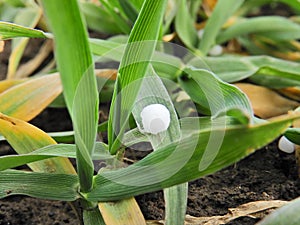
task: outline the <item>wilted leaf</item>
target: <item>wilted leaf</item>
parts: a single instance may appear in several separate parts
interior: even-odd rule
[[[3,52],[5,44],[5,42],[1,40],[0,41],[0,53]]]
[[[25,121],[29,121],[41,112],[47,106],[61,93],[62,89],[60,81],[59,74],[57,73],[50,75],[44,76],[29,80],[13,87],[5,91],[0,94],[0,112]],[[9,86],[11,81],[7,81]],[[11,82],[14,83],[14,81]]]
[[[35,56],[34,58],[24,64],[21,65],[17,71],[15,77],[18,78],[22,78],[27,77],[33,73],[41,64],[48,56],[52,51],[53,49],[53,43],[51,39],[47,40],[46,40],[44,44],[41,46],[39,51]]]
[[[126,218],[127,224],[134,225],[146,225],[145,220],[143,220],[143,216],[140,210],[136,210],[140,208],[139,207],[133,197],[125,201],[107,202],[106,202],[99,204],[99,209],[102,214],[103,218],[107,225],[108,224],[119,225],[123,225],[124,223],[124,218]]]
[[[196,217],[188,215],[186,215],[185,221],[184,225],[215,225],[226,224],[240,217],[244,217],[246,216],[260,218],[260,213],[266,213],[270,211],[283,206],[287,204],[289,202],[285,201],[277,200],[272,200],[270,201],[257,201],[248,203],[241,205],[236,208],[230,208],[228,213],[225,215],[220,216],[204,217]],[[166,221],[160,220],[158,221],[150,220],[148,222],[147,220],[147,225],[164,225]]]
[[[255,115],[259,116],[260,118],[264,118],[264,119],[285,114],[290,110],[291,110],[299,106],[299,102],[293,101],[283,97],[276,92],[264,87],[246,83],[236,83],[235,85],[243,91],[248,97],[250,101]]]
[[[0,81],[0,93],[1,93],[10,88],[14,86],[22,83],[26,81],[28,79],[9,79],[7,80],[8,79]]]
[[[278,92],[294,100],[299,101],[300,101],[300,88],[298,87],[290,87],[281,89],[277,90],[280,91]]]
[[[187,216],[186,219],[186,225],[200,225],[198,224],[205,225],[213,225],[226,224],[240,217],[244,217],[246,216],[259,218],[260,216],[256,214],[258,214],[263,212],[267,212],[274,209],[278,208],[288,203],[286,202],[288,201],[272,200],[274,201],[259,201],[247,203],[239,206],[240,207],[234,208],[230,208],[228,213],[227,214],[223,216],[203,217],[197,217]]]
[[[217,2],[217,0],[203,0],[202,6],[205,12],[208,16],[210,16]]]
[[[23,54],[25,48],[29,40],[29,38],[16,38],[12,40],[12,50],[11,54],[9,58],[9,63],[8,67],[7,78],[12,78],[14,77],[21,58]],[[30,28],[34,28],[37,24],[42,14],[42,10],[39,8],[37,4],[32,4],[30,7],[22,8],[18,14],[16,16],[14,22],[17,24],[29,27]],[[20,31],[23,34],[31,35],[34,34],[34,35],[39,34],[43,35],[43,33],[35,30],[22,27],[18,27],[18,25],[13,25],[14,27],[12,30]]]
[[[0,132],[14,149],[18,154],[25,154],[48,145],[52,145],[56,143],[51,137],[41,130],[28,123],[18,119],[4,115],[5,114],[0,113]],[[39,162],[29,164],[30,168],[35,171],[53,173],[64,173],[75,174],[75,170],[69,160],[65,158],[57,158],[53,159],[49,159]]]
[[[117,70],[113,69],[99,69],[95,70],[96,77],[97,76],[101,78],[104,78],[114,80],[116,80],[117,74]]]
[[[256,225],[286,225],[284,224],[293,225],[298,225],[300,220],[299,208],[300,206],[300,198],[298,198],[292,201],[288,204],[284,206],[272,213]]]

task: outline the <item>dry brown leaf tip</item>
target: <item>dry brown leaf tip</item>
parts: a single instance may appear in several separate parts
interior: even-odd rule
[[[272,90],[265,87],[247,83],[236,83],[235,85],[240,89],[246,94],[250,101],[255,115],[259,116],[260,118],[267,119],[273,117],[282,115],[288,113],[288,111],[292,110],[299,106],[298,102],[288,99],[282,96],[275,91]]]

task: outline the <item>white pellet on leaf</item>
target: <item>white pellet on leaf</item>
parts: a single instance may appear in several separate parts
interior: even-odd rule
[[[218,56],[222,54],[223,50],[222,46],[220,45],[216,45],[210,49],[209,54],[209,55],[214,56]]]
[[[292,153],[294,152],[295,148],[294,144],[290,141],[284,136],[282,136],[279,141],[278,146],[279,149],[284,152],[288,153]]]
[[[153,134],[157,134],[163,131],[167,130],[170,124],[170,113],[169,111],[164,105],[160,104],[152,104],[143,108],[140,115],[142,120],[143,129],[142,132],[145,132]]]
[[[202,39],[204,33],[204,29],[200,29],[200,31],[199,29],[197,33],[199,38]]]

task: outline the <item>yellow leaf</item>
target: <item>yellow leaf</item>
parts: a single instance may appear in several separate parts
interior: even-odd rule
[[[56,143],[48,134],[36,127],[26,122],[0,113],[0,132],[6,139],[18,154],[25,154],[48,145],[52,145]],[[57,157],[56,158],[43,160],[41,161],[28,164],[29,167],[34,171],[38,172],[59,173],[63,173],[74,174],[76,173],[73,166],[67,158]]]
[[[13,46],[13,50],[9,58],[9,61],[7,75],[7,79],[10,79],[14,78],[17,68],[21,59],[23,53],[27,44],[28,44],[29,38],[17,38],[13,40],[17,43]]]
[[[124,224],[137,225],[146,225],[145,220],[134,198],[128,198],[130,199],[125,199],[120,201],[114,202],[107,202],[99,203],[98,206],[104,220],[107,225],[120,225]]]
[[[280,93],[296,101],[300,101],[300,88],[298,87],[287,87],[289,88],[284,88],[279,90]]]
[[[0,81],[0,93],[1,93],[16,85],[20,84],[26,81],[27,80],[29,79],[10,79],[8,80],[4,80]]]
[[[28,80],[28,81],[15,86],[0,94],[0,112],[1,112],[10,116],[21,119],[25,121],[29,121],[41,112],[45,108],[62,92],[62,88],[60,80],[58,73],[50,75],[44,76],[33,79]]]
[[[299,106],[299,102],[293,101],[283,97],[276,92],[264,87],[246,83],[236,83],[238,84],[234,84],[243,91],[248,97],[250,101],[255,115],[259,116],[259,117],[264,119],[285,114],[290,110],[291,110]]]
[[[0,53],[3,52],[5,44],[5,42],[1,40],[0,41]]]
[[[15,77],[16,70],[18,66],[24,51],[26,47],[29,40],[29,38],[16,38],[12,40],[12,50],[11,54],[9,58],[9,62],[7,76],[8,79],[11,79]],[[36,4],[31,4],[32,7],[28,7],[20,9],[14,20],[14,23],[28,27],[33,28],[37,25],[42,15],[42,9]]]
[[[27,77],[35,71],[43,62],[49,55],[53,50],[53,42],[50,38],[49,40],[46,40],[44,44],[40,47],[39,51],[35,56],[35,57],[24,64],[20,66],[15,75],[16,78],[23,78]]]
[[[117,74],[117,70],[113,69],[99,69],[95,70],[95,73],[97,77],[106,78],[112,80],[116,80]]]
[[[202,6],[205,12],[208,16],[210,16],[214,8],[217,3],[217,0],[204,0]]]

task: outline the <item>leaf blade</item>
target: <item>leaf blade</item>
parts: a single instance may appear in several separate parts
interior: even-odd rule
[[[199,49],[202,53],[203,55],[207,55],[207,54],[213,45],[216,44],[216,38],[222,26],[227,20],[244,1],[245,0],[229,0],[227,1],[218,1],[216,5],[212,14],[208,20],[204,29],[204,31],[202,39],[199,44]]]
[[[54,34],[56,46],[56,57],[63,86],[66,103],[72,118],[73,125],[75,130],[75,142],[78,148],[77,153],[77,166],[81,188],[87,192],[92,186],[92,178],[94,170],[91,156],[94,150],[94,144],[96,137],[98,117],[98,96],[96,79],[94,73],[92,56],[88,42],[88,36],[77,1],[76,0],[68,1],[70,0],[59,1],[60,10],[64,12],[62,15],[57,9],[57,5],[58,1],[43,0],[42,2],[49,22]],[[65,32],[65,27],[68,27],[68,33]],[[86,96],[88,100],[81,101]]]
[[[24,121],[11,117],[5,115],[0,112],[0,132],[6,139],[18,154],[24,154],[32,152],[34,150],[44,147],[44,146],[56,144],[54,140],[43,131]],[[59,158],[55,159],[49,159],[42,162],[38,162],[34,163],[28,165],[31,169],[37,172],[62,173],[74,174],[76,173],[72,165],[68,159],[64,158]]]
[[[209,167],[203,171],[199,171],[199,163],[203,154],[210,135],[210,131],[201,131],[182,140],[184,144],[181,149],[187,150],[190,140],[197,137],[198,141],[197,147],[190,160],[179,170],[174,172],[174,168],[182,161],[181,157],[186,157],[187,151],[183,151],[175,156],[173,162],[165,160],[174,150],[179,143],[174,143],[167,147],[156,151],[137,163],[124,169],[113,171],[104,171],[99,173],[95,178],[95,189],[85,196],[90,200],[109,201],[157,190],[198,178],[205,175],[210,174],[250,154],[255,150],[267,144],[284,132],[294,119],[299,119],[299,115],[287,116],[279,117],[267,123],[262,123],[255,125],[247,125],[232,127],[226,130],[222,145],[217,156]],[[238,133],[238,141],[231,142],[236,139]],[[175,175],[171,176],[166,174],[167,172]],[[154,168],[149,165],[156,165]],[[234,153],[230,149],[235,149]],[[164,171],[163,174],[158,171]],[[254,142],[249,140],[257,140]],[[147,178],[144,174],[148,174]],[[110,190],[114,190],[112,193]]]
[[[117,150],[120,144],[118,139],[116,143],[115,141],[120,132],[122,137],[124,131],[122,131],[124,125],[128,119],[129,113],[134,103],[139,88],[139,84],[135,89],[128,91],[123,91],[122,96],[117,99],[119,92],[130,83],[142,78],[145,74],[150,60],[154,51],[159,33],[159,29],[161,24],[164,10],[166,6],[166,0],[160,1],[154,1],[146,0],[144,3],[137,20],[132,30],[119,68],[119,72],[113,96],[111,111],[108,124],[108,142],[112,153],[116,153]],[[113,125],[113,121],[120,124]]]
[[[3,113],[11,116],[17,118],[27,121],[31,120],[36,116],[52,102],[62,91],[59,74],[53,74],[28,80],[25,82],[15,86],[0,94],[0,102],[1,100],[0,111]]]
[[[78,177],[74,175],[66,174],[54,174],[44,173],[28,172],[12,170],[0,171],[0,199],[12,195],[16,195],[21,194],[33,197],[45,199],[57,200],[74,201],[80,197],[77,191],[78,185]]]

